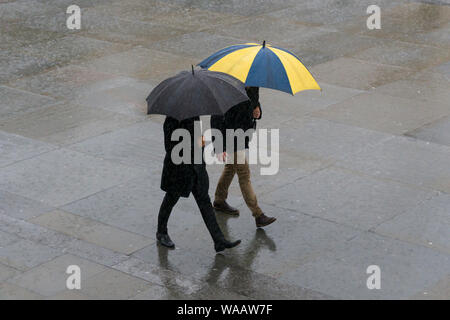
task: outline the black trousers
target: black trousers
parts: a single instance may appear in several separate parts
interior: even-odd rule
[[[203,179],[195,179],[195,183],[193,188],[192,193],[201,213],[204,222],[214,241],[215,242],[219,242],[224,241],[224,236],[217,222],[214,210],[208,193],[209,187],[209,180],[207,176],[207,172],[197,172],[195,169],[196,175],[201,175]],[[177,194],[167,192],[165,195],[161,205],[158,217],[158,233],[167,234],[167,226],[168,220],[173,209],[181,196]],[[204,178],[203,174],[206,174],[206,181]]]

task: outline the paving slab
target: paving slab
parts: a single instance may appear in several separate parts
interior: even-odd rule
[[[450,117],[445,117],[434,122],[428,124],[422,127],[407,133],[408,136],[414,137],[421,140],[428,141],[439,144],[450,146]]]
[[[429,104],[436,103],[448,105],[448,101],[450,101],[450,93],[448,89],[450,82],[446,80],[427,77],[426,79],[408,79],[395,81],[376,88],[373,92],[376,93],[384,94],[398,97],[432,102]]]
[[[40,202],[7,192],[8,191],[0,191],[0,214],[8,215],[14,218],[27,220],[28,219],[33,218],[42,214],[53,210],[53,208]]]
[[[80,268],[81,282],[81,287],[88,283],[89,278],[101,272],[106,270],[106,267],[88,261],[75,256],[66,254],[58,257],[53,260],[31,269],[20,275],[8,280],[8,282],[37,293],[43,296],[51,296],[66,289],[66,283],[67,279],[70,275],[65,272],[69,266],[75,265]]]
[[[17,135],[0,131],[0,148],[2,152],[0,156],[0,167],[4,167],[19,161],[27,159],[50,151],[56,148],[55,146],[43,142],[30,139]]]
[[[100,72],[79,67],[78,65],[70,65],[65,67],[51,69],[47,72],[24,78],[8,83],[8,86],[59,99],[70,99],[78,94],[82,95],[103,88],[111,88],[111,85],[116,86],[118,82],[122,84],[124,80],[108,73]]]
[[[91,219],[78,216],[61,210],[57,210],[39,216],[29,221],[50,229],[64,233],[85,241],[119,252],[126,254],[130,254],[154,242],[153,240],[103,224]]]
[[[87,63],[81,65],[90,70],[104,72],[122,76],[131,77],[143,80],[151,78],[157,80],[162,80],[183,70],[188,70],[192,64],[198,63],[192,58],[182,57],[172,54],[155,50],[138,47],[129,51],[121,53],[110,55],[106,57],[95,59]]]
[[[53,206],[59,206],[69,203],[133,178],[141,174],[140,170],[122,165],[116,164],[76,152],[68,150],[59,149],[34,158],[22,161],[6,168],[0,169],[0,190],[8,190],[22,196],[46,203]],[[42,188],[43,184],[47,185],[47,188]]]
[[[63,291],[58,293],[52,296],[45,298],[48,300],[96,300],[88,296],[78,292],[78,290],[65,290]]]
[[[169,4],[158,1],[145,1],[140,0],[136,1],[118,2],[111,4],[97,6],[93,11],[115,16],[119,18],[131,21],[140,21],[156,23],[155,24],[173,27],[188,31],[189,30],[193,31],[206,28],[225,23],[231,23],[241,19],[241,16],[228,13],[222,13],[195,8]]]
[[[343,57],[314,66],[311,70],[316,77],[319,83],[324,82],[341,86],[363,90],[368,90],[398,80],[406,78],[411,75],[412,75],[413,71],[407,68],[400,67],[363,61],[356,59]]]
[[[101,10],[88,8],[83,14],[83,25],[79,32],[80,35],[117,43],[137,45],[142,45],[179,35],[186,32],[185,30],[167,25],[162,25],[157,23],[123,19],[115,16],[106,14]]]
[[[1,231],[0,232],[0,238],[2,247],[6,246],[12,243],[19,241],[20,239],[13,234]]]
[[[160,189],[160,173],[154,177],[144,175],[138,178],[101,192],[72,203],[63,207],[63,209],[69,212],[94,219],[107,224],[145,236],[153,237],[156,231],[156,223],[159,210],[164,194]],[[172,218],[169,222],[169,227],[175,233],[185,231],[191,228],[204,227],[203,232],[207,232],[203,224],[200,213],[192,196],[187,199],[182,197],[173,209]],[[176,222],[183,218],[183,226]]]
[[[257,128],[278,128],[282,122],[295,118],[300,118],[311,113],[325,108],[333,104],[346,100],[351,97],[364,92],[365,91],[341,87],[324,83],[319,83],[323,91],[313,90],[307,90],[298,93],[294,96],[281,92],[269,89],[260,89],[260,102],[263,113],[261,120],[258,121]]]
[[[391,138],[391,135],[362,128],[359,128],[322,119],[310,117],[306,117],[299,119],[295,119],[284,122],[280,130],[280,151],[291,156],[297,156],[301,157],[307,155],[321,159],[332,160],[342,159],[359,152],[368,146]]]
[[[19,272],[18,270],[8,266],[1,264],[0,265],[0,281],[2,281],[2,282],[18,274]],[[3,245],[3,242],[2,243]]]
[[[306,0],[308,1],[296,2],[295,6],[284,9],[271,12],[266,15],[281,19],[289,19],[299,23],[308,23],[318,25],[325,25],[339,23],[357,17],[365,16],[367,7],[372,4],[380,6],[383,10],[397,5],[406,1],[399,1],[379,0],[375,1],[365,0],[364,1],[352,0],[343,2],[339,2],[332,0],[327,0],[318,2],[311,0]]]
[[[448,50],[434,47],[435,46],[422,45],[400,41],[386,40],[377,45],[354,54],[349,55],[352,57],[358,59],[366,60],[370,62],[375,62],[383,64],[399,66],[416,70],[420,70],[428,67],[438,65],[450,59],[450,54]]]
[[[2,120],[7,118],[25,114],[26,113],[31,111],[40,109],[50,104],[55,103],[55,99],[48,97],[35,94],[25,91],[11,88],[3,86],[0,86],[0,95],[2,96],[2,100],[0,103],[0,117]]]
[[[446,300],[450,299],[450,276],[447,276],[442,279],[438,281],[435,285],[429,287],[416,295],[412,297],[412,299],[423,300]]]
[[[91,138],[70,146],[70,149],[85,153],[100,158],[130,166],[135,166],[146,170],[150,173],[157,171],[159,172],[164,159],[165,152],[163,144],[164,139],[162,125],[151,121],[144,121],[128,126],[125,128]],[[153,177],[157,178],[156,173]]]
[[[394,8],[383,15],[383,24],[381,29],[377,30],[365,30],[364,33],[372,36],[425,44],[429,44],[440,47],[448,48],[450,44],[448,34],[450,18],[450,8],[445,5],[439,5],[424,3],[407,3]]]
[[[413,243],[415,243],[445,252],[450,254],[449,233],[449,229],[450,219],[449,215],[450,209],[450,196],[447,194],[441,194],[423,202],[411,209],[377,226],[374,230],[377,233]]]
[[[211,32],[203,32],[196,32],[188,33],[175,37],[169,39],[151,43],[148,48],[179,55],[183,57],[190,57],[195,58],[196,64],[200,62],[219,50],[232,45],[244,43],[245,41],[239,38],[218,35]]]
[[[158,298],[162,298],[164,294],[175,297],[188,297],[198,292],[207,285],[195,279],[167,269],[160,268],[155,261],[151,263],[145,261],[131,256],[130,258],[112,267],[115,269],[158,285],[159,286],[153,286],[139,298],[150,298],[150,294],[154,296],[162,295]]]
[[[448,161],[450,154],[450,148],[447,146],[440,145],[404,137],[396,137],[372,146],[359,153],[340,162],[339,165],[353,170],[357,170],[378,177],[386,178],[422,187],[443,191],[448,193],[450,190],[450,169],[448,165]]]
[[[60,251],[31,241],[22,239],[0,248],[0,263],[22,271],[24,271],[37,266],[54,258],[62,254]]]
[[[264,197],[264,201],[279,207],[286,208],[309,214],[339,223],[367,230],[402,213],[412,209],[423,201],[432,197],[436,192],[419,189],[388,181],[381,181],[337,168],[329,167],[274,191]]]
[[[287,283],[300,285],[310,289],[318,290],[347,299],[406,299],[413,296],[422,288],[430,286],[449,273],[450,263],[448,255],[441,254],[431,249],[417,246],[369,233],[364,233],[348,242],[342,249],[337,249],[328,256],[323,256],[308,264],[303,265],[295,271],[284,274],[278,279]],[[366,283],[370,275],[365,272],[370,265],[379,265],[381,272],[381,288],[377,290],[368,290]]]
[[[427,124],[450,114],[450,105],[447,103],[439,103],[430,101],[409,99],[397,97],[370,92],[358,95],[339,103],[333,105],[323,110],[312,113],[311,115],[346,124],[384,132],[399,135],[421,127]]]
[[[114,300],[121,299],[129,299],[143,292],[152,286],[154,286],[151,283],[115,270],[109,269],[91,277],[86,284],[80,291],[80,293],[95,299],[109,300],[110,299]]]
[[[10,49],[0,50],[0,65],[1,69],[0,78],[0,83],[6,83],[10,81],[16,80],[23,77],[43,72],[52,66],[48,61],[40,59],[34,57],[29,55],[22,51],[14,48],[8,48]]]
[[[124,45],[93,39],[72,34],[63,37],[41,42],[31,45],[21,47],[20,50],[26,54],[43,63],[48,67],[59,66],[63,66],[70,63],[76,63],[85,60],[126,50],[128,47]]]
[[[16,48],[46,41],[63,37],[64,34],[61,32],[50,32],[47,30],[41,30],[32,28],[27,26],[22,22],[12,23],[6,23],[2,20],[0,24],[2,27],[2,33],[0,36],[1,41],[0,48],[5,49],[12,48]]]
[[[314,217],[291,210],[277,207],[264,202],[259,203],[267,215],[276,217],[277,221],[264,229],[256,229],[254,218],[249,211],[240,206],[240,216],[232,218],[221,213],[216,213],[219,224],[227,239],[241,239],[242,243],[237,247],[225,253],[230,266],[235,266],[267,276],[275,278],[288,271],[295,269],[306,262],[310,261],[352,238],[362,231],[355,228],[345,226],[323,219]],[[180,250],[187,250],[202,253],[213,253],[212,242],[208,233],[203,232],[193,233],[172,234],[172,239]],[[291,239],[296,239],[294,243]]]
[[[6,283],[0,283],[0,299],[3,300],[39,300],[43,299],[43,297],[36,293],[32,292],[28,290],[12,284]]]
[[[232,291],[244,296],[247,296],[254,299],[325,299],[330,297],[321,293],[311,290],[306,290],[300,287],[282,283],[273,278],[251,271],[238,267],[229,262],[226,256],[213,254],[210,256],[202,254],[198,251],[184,250],[169,250],[156,246],[150,246],[132,254],[136,257],[145,261],[158,263],[161,267],[190,276],[214,286]]]
[[[100,88],[97,90],[83,94],[77,95],[73,101],[75,104],[94,108],[99,108],[114,112],[142,120],[147,118],[147,104],[145,100],[155,86],[148,82],[144,82],[129,78],[126,82],[124,78],[120,83],[119,80],[115,86]]]
[[[65,102],[61,102],[36,111],[31,112],[25,117],[17,117],[5,120],[0,122],[0,129],[4,131],[35,139],[57,145],[68,145],[112,130],[118,128],[126,126],[137,121],[134,119],[120,114],[97,108],[85,107]]]
[[[185,0],[169,0],[168,3],[181,6],[199,8],[215,12],[239,14],[246,16],[252,16],[271,11],[282,9],[292,5],[296,2],[292,0],[278,1],[256,0],[244,1],[233,0],[226,2],[218,0],[199,0],[194,2]]]

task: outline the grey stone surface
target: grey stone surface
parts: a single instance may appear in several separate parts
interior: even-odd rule
[[[60,103],[32,112],[26,117],[18,117],[6,121],[0,124],[0,129],[9,132],[18,134],[27,137],[31,137],[54,144],[61,145],[74,143],[85,139],[94,136],[134,123],[136,120],[123,115],[96,108],[90,108],[68,103]]]
[[[145,291],[153,285],[146,281],[115,270],[110,269],[93,276],[90,278],[84,287],[80,289],[80,293],[95,299],[106,299],[104,300],[113,299],[113,300],[120,299],[129,299]]]
[[[102,224],[94,220],[65,212],[61,210],[57,210],[40,216],[29,221],[53,230],[61,232],[108,249],[126,254],[130,254],[154,242],[153,240]]]
[[[355,96],[347,100],[314,113],[312,115],[347,124],[399,135],[415,129],[448,115],[450,112],[449,103],[440,103],[423,100],[417,100],[395,97],[373,93],[367,93]]]
[[[89,282],[89,278],[107,269],[102,266],[72,255],[63,255],[28,271],[9,280],[8,282],[29,290],[40,294],[44,296],[51,296],[66,289],[66,282],[69,275],[66,272],[67,268],[72,265],[76,265],[80,268],[81,278],[81,285],[82,287]]]
[[[40,142],[17,135],[4,132],[0,131],[0,147],[2,152],[0,156],[0,167],[4,167],[13,163],[42,154],[56,148],[48,143]]]
[[[424,201],[410,210],[405,212],[400,215],[377,226],[375,230],[377,233],[397,238],[406,241],[437,249],[446,253],[450,253],[450,240],[449,229],[450,220],[448,207],[450,200],[449,194],[440,194],[428,200]]]
[[[299,119],[295,119],[284,122],[280,129],[280,151],[291,156],[297,156],[308,155],[331,160],[343,159],[359,152],[369,146],[391,138],[391,135],[355,127],[313,117],[304,117]]]
[[[407,133],[408,136],[414,137],[418,139],[435,143],[450,146],[450,117],[445,117],[429,124]]]
[[[0,214],[4,214],[15,218],[22,219],[26,220],[37,216],[44,213],[52,210],[53,208],[40,202],[7,192],[8,191],[0,191]]]
[[[4,281],[14,276],[19,273],[19,271],[11,267],[1,264],[0,265],[0,281]]]
[[[36,293],[20,287],[13,284],[7,283],[0,283],[0,299],[3,300],[39,300],[43,298],[42,296]]]
[[[12,117],[26,113],[31,111],[37,109],[44,107],[54,101],[51,97],[47,97],[30,93],[26,91],[19,90],[3,86],[0,86],[0,93],[2,97],[2,101],[0,103],[0,116],[2,120],[8,117]]]
[[[412,296],[421,288],[430,286],[440,279],[449,272],[448,256],[421,246],[417,246],[368,233],[354,238],[340,249],[335,249],[333,253],[319,257],[314,261],[301,266],[296,270],[283,275],[280,280],[290,284],[294,283],[307,288],[323,291],[339,296],[345,299],[405,299]],[[369,275],[365,272],[370,265],[376,265],[380,267],[381,273],[381,290],[368,290],[366,282]]]
[[[56,257],[62,253],[55,249],[27,240],[19,240],[0,248],[0,263],[1,263],[22,271],[35,267]]]
[[[318,80],[324,82],[362,90],[372,89],[390,82],[402,79],[413,74],[413,71],[407,68],[363,61],[356,59],[343,57],[314,66],[311,70],[317,77]]]
[[[411,210],[423,201],[432,197],[435,192],[407,186],[389,181],[378,180],[337,168],[331,167],[322,170],[302,179],[296,181],[272,192],[264,197],[264,201],[277,206],[315,215],[325,219],[367,230],[403,212]],[[347,194],[351,194],[351,201],[349,201]]]
[[[7,190],[20,195],[55,206],[59,206],[77,200],[104,189],[138,176],[142,171],[122,165],[116,164],[69,150],[59,149],[9,166],[0,170],[0,190]],[[42,184],[49,186],[43,190]]]
[[[387,178],[423,187],[426,187],[446,192],[450,191],[449,181],[450,169],[448,162],[450,151],[450,147],[403,137],[395,137],[372,146],[351,157],[348,157],[338,164],[351,169],[361,171],[374,176]]]
[[[66,28],[67,9],[73,0],[0,0],[0,231],[0,299],[98,300],[102,299],[449,299],[450,251],[449,235],[450,153],[449,120],[450,112],[450,8],[447,1],[437,0],[248,0],[112,0],[76,0],[82,11],[81,31]],[[164,193],[159,189],[163,157],[162,115],[147,115],[146,97],[161,80],[193,65],[227,45],[263,41],[286,48],[296,54],[317,80],[323,91],[300,92],[294,96],[267,89],[259,91],[263,114],[257,128],[280,129],[280,146],[259,147],[279,157],[279,170],[274,176],[261,175],[262,164],[251,164],[251,179],[262,211],[278,220],[264,229],[256,229],[254,220],[241,195],[237,176],[230,187],[228,201],[240,210],[239,218],[216,213],[219,225],[228,239],[243,239],[239,246],[216,256],[212,241],[192,196],[177,203],[167,226],[177,249],[169,251],[154,243],[158,212]],[[82,265],[82,291],[65,289],[65,266],[70,263]],[[367,30],[367,6],[377,4],[382,9],[381,30]],[[367,266],[375,264],[381,267],[381,290],[367,290]],[[224,165],[208,165],[211,199]]]

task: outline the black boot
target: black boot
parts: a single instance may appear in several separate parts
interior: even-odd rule
[[[240,244],[241,242],[241,240],[237,240],[233,242],[231,242],[225,239],[220,242],[216,242],[215,245],[215,250],[216,252],[220,252],[226,249],[232,248]]]
[[[217,222],[214,210],[210,203],[200,210],[204,221],[213,239],[216,252],[220,252],[227,248],[231,248],[236,246],[241,243],[241,239],[233,242],[226,240]]]
[[[157,232],[156,235],[156,236],[158,243],[166,247],[170,248],[174,248],[175,246],[171,239],[167,233],[161,233]]]

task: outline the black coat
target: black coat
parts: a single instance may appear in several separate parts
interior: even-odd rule
[[[166,192],[188,198],[195,184],[199,183],[207,186],[209,182],[202,151],[202,164],[193,164],[194,160],[194,152],[195,144],[197,139],[194,136],[194,121],[199,121],[198,117],[185,120],[180,122],[173,118],[167,116],[163,126],[164,130],[164,142],[166,154],[165,156],[161,180],[161,189]],[[191,163],[174,164],[171,158],[172,149],[180,142],[178,141],[171,141],[172,133],[179,128],[187,129],[189,131],[191,138]]]
[[[249,100],[235,105],[222,116],[211,116],[211,128],[220,130],[223,138],[223,150],[219,150],[218,146],[215,143],[215,152],[220,153],[224,151],[232,152],[231,150],[227,150],[226,146],[227,142],[226,137],[226,129],[234,129],[232,130],[242,129],[244,132],[250,129],[256,129],[256,120],[258,119],[253,118],[253,112],[255,108],[259,107],[262,115],[262,111],[259,100],[259,87],[246,87],[246,89]],[[236,137],[235,140],[233,152],[244,149],[238,145]],[[245,144],[244,148],[248,150],[250,138],[246,136],[245,140]]]

